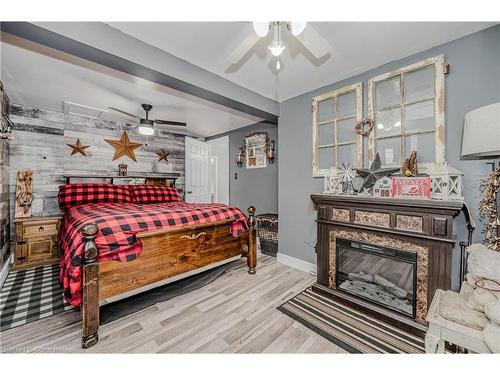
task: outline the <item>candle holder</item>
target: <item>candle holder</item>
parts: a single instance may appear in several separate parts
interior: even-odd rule
[[[236,159],[235,160],[237,167],[241,168],[243,165],[243,164],[245,157],[245,151],[243,147],[239,147],[239,151],[236,155]]]

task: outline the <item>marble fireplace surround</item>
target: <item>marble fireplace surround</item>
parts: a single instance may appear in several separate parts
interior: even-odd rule
[[[362,232],[346,230],[331,230],[329,234],[329,288],[336,288],[335,282],[336,266],[336,239],[341,238],[360,242],[366,244],[380,246],[411,252],[417,254],[417,276],[416,299],[416,321],[420,323],[424,324],[428,309],[427,302],[428,259],[428,248],[409,241],[405,241],[398,239],[366,232]]]
[[[453,233],[453,218],[459,213],[463,206],[461,202],[383,198],[377,198],[366,196],[338,196],[323,194],[315,194],[310,197],[317,206],[317,243],[316,247],[317,261],[317,282],[312,286],[316,291],[341,300],[349,304],[399,327],[410,331],[426,329],[425,319],[428,307],[437,289],[451,289],[451,257],[455,239]],[[417,257],[416,313],[414,319],[389,310],[372,303],[363,302],[341,290],[335,285],[336,238],[342,238],[367,244],[416,253]]]

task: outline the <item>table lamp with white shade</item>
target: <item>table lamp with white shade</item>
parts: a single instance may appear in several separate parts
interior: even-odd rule
[[[500,103],[494,103],[468,112],[465,116],[462,147],[462,156],[471,157],[488,157],[492,158],[500,156]]]
[[[461,157],[494,158],[500,156],[500,103],[494,103],[468,112],[465,116],[462,145]],[[463,280],[466,268],[467,256],[465,250],[465,246],[470,245],[472,241],[472,232],[475,226],[471,215],[467,207],[466,216],[469,233],[469,237],[467,243],[461,242],[461,275]],[[496,164],[493,160],[492,165],[493,173],[498,173],[495,169]],[[500,206],[500,198],[497,193],[497,206]],[[500,236],[500,225],[497,230]],[[500,169],[500,163],[498,168]]]

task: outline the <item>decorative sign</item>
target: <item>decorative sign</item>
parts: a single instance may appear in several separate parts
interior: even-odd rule
[[[250,135],[245,137],[245,153],[246,167],[247,169],[264,168],[267,166],[267,150],[268,140],[267,133],[262,132],[258,133],[254,133]]]
[[[28,170],[22,170],[17,172],[16,194],[15,209],[15,218],[24,218],[32,216],[32,205],[34,197],[33,192],[33,172]]]
[[[402,198],[425,199],[430,199],[430,177],[413,177],[409,178],[403,177],[392,177],[392,198]]]

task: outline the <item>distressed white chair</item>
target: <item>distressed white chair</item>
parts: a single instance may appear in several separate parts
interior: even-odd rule
[[[440,300],[444,291],[438,289],[435,294],[427,315],[427,320],[429,327],[425,339],[425,347],[426,353],[445,353],[445,342],[452,343],[470,351],[477,353],[492,353],[482,339],[482,331],[471,328],[445,319],[439,315],[439,310]]]

